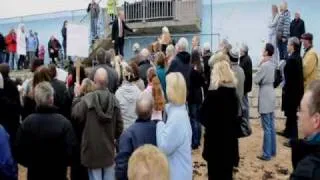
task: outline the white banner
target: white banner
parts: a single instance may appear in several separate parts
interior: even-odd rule
[[[72,24],[68,24],[67,29],[67,55],[70,56],[84,57],[88,57],[89,53],[89,29],[87,26],[81,25]]]

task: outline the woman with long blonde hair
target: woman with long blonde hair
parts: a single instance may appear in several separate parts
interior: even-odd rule
[[[220,58],[214,65],[211,75],[211,81],[209,89],[200,111],[200,121],[205,128],[203,158],[208,162],[208,176],[210,180],[216,177],[227,180],[232,180],[233,176],[233,166],[237,163],[239,155],[237,150],[238,148],[238,142],[236,134],[238,111],[238,98],[236,92],[236,88],[237,80],[227,61]]]

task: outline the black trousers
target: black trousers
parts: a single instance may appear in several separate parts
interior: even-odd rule
[[[298,121],[297,112],[295,111],[286,111],[285,114],[287,118],[286,122],[285,127],[284,133],[291,139],[295,139],[298,138],[298,132],[297,119]]]
[[[29,68],[28,67],[26,61],[26,56],[25,55],[21,55],[19,56],[18,65],[18,70],[25,69]]]
[[[115,41],[114,48],[116,55],[120,55],[124,56],[123,50],[124,48],[124,38],[122,37],[120,38],[119,36],[118,41]]]

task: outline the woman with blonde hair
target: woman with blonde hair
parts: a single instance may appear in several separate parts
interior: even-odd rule
[[[227,61],[223,60],[220,60],[214,64],[211,76],[211,81],[209,90],[200,111],[200,121],[205,128],[204,143],[203,158],[208,162],[208,174],[209,180],[218,177],[225,180],[233,180],[233,168],[237,161],[239,155],[237,150],[238,146],[238,142],[236,134],[238,111],[238,99],[236,91],[237,80]]]
[[[171,64],[172,61],[176,54],[175,49],[175,47],[171,44],[167,46],[166,51],[166,55],[165,64],[167,70]]]
[[[161,46],[161,51],[164,53],[166,53],[166,49],[167,47],[172,41],[170,33],[168,27],[164,26],[162,29],[162,34],[159,39],[160,40],[158,40]]]
[[[170,171],[170,180],[192,180],[192,171],[193,173],[192,163],[191,144],[192,132],[188,112],[185,104],[186,104],[187,91],[185,79],[181,73],[175,72],[176,73],[171,73],[166,76],[167,91],[168,103],[166,106],[165,110],[167,117],[166,122],[162,121],[158,122],[157,127],[157,144],[160,150],[165,153],[169,161]]]

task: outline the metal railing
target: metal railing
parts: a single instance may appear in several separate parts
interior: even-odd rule
[[[141,22],[162,20],[173,19],[179,19],[179,17],[184,17],[181,15],[188,13],[194,14],[194,16],[199,17],[200,13],[199,9],[201,5],[201,1],[197,0],[183,0],[185,1],[179,0],[141,0],[143,1],[138,1],[131,3],[125,2],[123,7],[125,12],[127,22]]]

